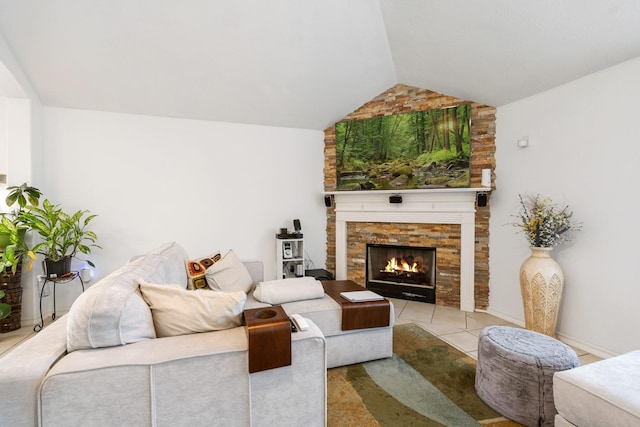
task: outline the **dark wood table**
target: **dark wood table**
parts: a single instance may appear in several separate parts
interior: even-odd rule
[[[390,302],[386,299],[377,301],[355,302],[351,302],[340,295],[341,292],[362,291],[367,289],[350,280],[333,280],[331,281],[322,281],[325,292],[341,305],[342,309],[342,330],[364,329],[389,326],[390,316]]]

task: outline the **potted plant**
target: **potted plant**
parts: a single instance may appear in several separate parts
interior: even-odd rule
[[[10,208],[17,204],[17,208],[11,212],[2,213],[0,217],[0,292],[4,301],[0,304],[0,332],[9,332],[21,328],[21,313],[22,291],[21,281],[23,264],[28,271],[32,266],[32,261],[37,258],[34,253],[28,246],[25,237],[29,227],[21,222],[19,215],[25,209],[38,205],[41,192],[37,188],[29,186],[25,183],[20,186],[9,187],[10,191],[5,202]]]
[[[21,304],[22,300],[21,271],[23,258],[28,260],[27,268],[31,267],[31,257],[35,258],[33,252],[27,250],[23,239],[18,236],[18,228],[7,217],[2,217],[2,226],[10,230],[10,242],[0,252],[0,297],[3,301],[0,305],[0,333],[9,332],[21,328]]]
[[[20,222],[26,225],[41,237],[42,241],[34,246],[33,251],[45,257],[46,274],[50,277],[60,277],[70,271],[71,259],[79,253],[89,255],[92,249],[97,247],[97,235],[92,231],[88,229],[89,223],[97,216],[91,214],[86,210],[79,210],[72,214],[65,213],[61,206],[52,204],[49,200],[45,199],[41,207],[33,206],[18,213],[18,217]],[[88,265],[95,266],[92,261],[87,260]]]
[[[0,275],[4,276],[9,275],[18,275],[20,272],[18,268],[23,261],[26,261],[27,270],[30,270],[32,266],[32,260],[36,259],[34,251],[29,248],[25,240],[25,235],[26,227],[18,225],[7,217],[3,216],[0,222],[0,232],[6,235],[8,239],[7,243],[0,251]]]
[[[5,200],[5,204],[10,208],[17,204],[16,210],[5,212],[1,214],[2,218],[9,218],[15,225],[19,226],[19,236],[23,241],[28,227],[19,223],[19,212],[32,206],[38,206],[40,198],[42,194],[40,190],[35,187],[29,186],[26,182],[19,186],[11,186],[7,188],[9,192]],[[0,251],[10,243],[9,231],[0,226]]]
[[[0,303],[0,319],[4,319],[5,318],[9,315],[11,311],[11,307],[9,304],[5,303]],[[4,298],[5,296],[5,292],[1,290],[0,291],[0,299]]]

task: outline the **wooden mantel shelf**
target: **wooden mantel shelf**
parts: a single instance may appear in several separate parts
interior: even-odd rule
[[[333,191],[326,191],[322,193],[325,195],[339,195],[362,196],[370,196],[374,194],[387,195],[402,195],[432,193],[436,194],[439,193],[469,193],[488,192],[492,191],[492,187],[465,187],[461,188],[441,188],[419,189],[380,190],[355,190],[351,191],[347,190]]]

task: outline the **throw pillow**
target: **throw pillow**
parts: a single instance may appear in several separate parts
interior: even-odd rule
[[[188,257],[186,250],[174,241],[162,245],[128,263],[91,286],[76,299],[69,311],[67,325],[67,349],[69,353],[79,350],[122,345],[156,337],[151,311],[141,296],[137,280],[141,277],[148,281],[182,283],[182,289],[186,287],[186,276],[183,264]]]
[[[249,293],[253,285],[253,280],[249,272],[244,264],[237,256],[233,250],[229,250],[227,254],[220,260],[207,269],[205,274],[207,283],[212,290],[229,292],[238,291]]]
[[[157,337],[165,337],[227,329],[242,325],[242,314],[246,300],[246,294],[242,292],[213,292],[201,289],[192,291],[173,286],[151,284],[142,279],[138,280],[142,297],[150,307]]]
[[[312,277],[304,277],[300,278],[292,278],[267,281],[262,281],[257,284],[253,294],[256,300],[265,303],[274,304],[281,304],[289,302],[313,299],[323,298],[325,294],[321,282]]]
[[[219,251],[211,255],[195,260],[189,260],[185,261],[188,279],[187,288],[190,289],[207,289],[208,287],[205,276],[206,270],[211,266],[221,259],[221,254]]]

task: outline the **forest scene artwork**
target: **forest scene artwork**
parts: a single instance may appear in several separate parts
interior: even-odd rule
[[[454,107],[430,110],[359,120],[345,120],[335,124],[337,185],[337,190],[388,190],[468,187],[470,183],[470,123],[471,105],[465,104]]]

